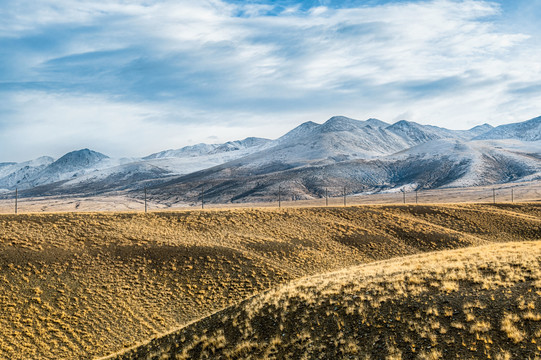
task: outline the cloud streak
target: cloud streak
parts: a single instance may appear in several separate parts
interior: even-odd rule
[[[22,160],[44,154],[59,155],[63,151],[84,146],[106,149],[111,155],[143,155],[150,152],[206,140],[210,134],[222,141],[253,135],[275,137],[306,120],[322,121],[333,115],[342,114],[357,118],[378,117],[391,122],[407,112],[410,120],[457,128],[469,127],[488,121],[494,124],[524,120],[539,114],[540,89],[535,84],[541,81],[539,33],[526,26],[514,30],[507,18],[521,12],[507,3],[470,0],[396,1],[348,2],[346,6],[337,6],[337,2],[226,2],[218,0],[193,1],[134,1],[128,5],[118,0],[102,3],[84,0],[6,2],[0,11],[0,95],[4,101],[0,107],[0,160]],[[10,140],[16,133],[18,141]]]

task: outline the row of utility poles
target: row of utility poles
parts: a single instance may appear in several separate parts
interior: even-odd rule
[[[146,214],[148,211],[147,193],[147,189],[145,186],[144,191],[144,210]],[[279,186],[278,191],[278,207],[281,208],[282,206],[282,186]],[[18,187],[15,190],[15,209],[14,207],[15,214],[18,214]],[[347,207],[347,188],[345,185],[343,188],[343,205]],[[201,209],[204,209],[204,202],[205,190],[201,189],[200,193],[201,203]],[[329,206],[328,188],[326,186],[325,191],[325,206]],[[492,189],[492,199],[494,204],[496,204],[496,189]],[[406,204],[406,191],[402,190],[403,196],[403,203]],[[514,189],[511,189],[511,202],[514,203]],[[418,189],[415,192],[415,204],[418,204]]]
[[[346,191],[347,189],[344,185],[343,190],[343,202],[344,206],[347,206],[347,202]],[[278,207],[281,208],[281,194],[282,194],[281,190],[282,190],[281,186],[279,186],[278,191]],[[328,205],[328,188],[325,188],[325,203],[327,207]]]
[[[406,204],[406,191],[402,190],[401,190],[403,194],[403,204]],[[415,203],[418,204],[418,190],[415,190]]]
[[[278,186],[278,207],[281,208],[282,206],[282,186]],[[343,206],[347,206],[347,188],[345,185],[343,188]],[[145,213],[149,212],[148,211],[147,198],[147,190],[145,187],[144,192],[144,203]],[[204,200],[205,192],[202,188],[200,192],[201,204],[201,209],[204,209]],[[329,206],[328,188],[326,186],[325,191],[325,206]],[[492,189],[493,204],[496,204],[496,189]],[[418,190],[415,190],[415,204],[418,204]],[[403,196],[403,203],[406,204],[406,191],[402,190]],[[511,202],[514,202],[514,189],[511,189]],[[17,213],[17,197],[16,195],[15,209],[15,213]],[[17,195],[17,189],[16,192]]]

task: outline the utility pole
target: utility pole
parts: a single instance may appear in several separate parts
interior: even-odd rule
[[[345,185],[343,190],[344,202],[344,206],[347,206],[346,197],[346,187]]]
[[[15,195],[15,214],[18,214],[18,188],[16,188]]]
[[[145,213],[147,213],[147,189],[145,186],[144,191],[144,201],[145,209]]]
[[[493,187],[492,191],[493,189],[493,203],[495,204],[496,203],[495,194],[495,190]]]
[[[511,189],[511,201],[513,204],[514,200],[514,189]]]
[[[415,199],[417,205],[418,203],[418,190],[416,190],[415,193]]]
[[[281,208],[281,186],[279,186],[278,192],[278,196],[279,208]]]
[[[328,207],[328,190],[329,189],[325,188],[325,199],[326,207]]]
[[[201,191],[201,209],[204,209],[204,187]]]
[[[403,194],[403,202],[405,205],[406,201],[406,196],[405,189],[402,190]]]

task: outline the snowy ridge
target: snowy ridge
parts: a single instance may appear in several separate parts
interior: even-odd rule
[[[148,155],[142,159],[146,160],[168,158],[183,158],[204,156],[247,149],[251,149],[255,151],[272,142],[272,140],[254,137],[248,137],[247,139],[227,142],[223,144],[207,144],[201,143],[196,145],[188,146],[174,150],[168,150]]]
[[[463,164],[463,172],[460,177],[451,180],[445,187],[459,187],[483,185],[505,181],[514,181],[524,176],[524,180],[531,178],[541,177],[541,161],[530,156],[531,151],[537,148],[541,152],[541,141],[536,144],[514,141],[464,141],[453,139],[440,139],[428,142],[387,157],[388,160],[407,162],[414,164],[423,161],[438,161],[448,167]],[[502,178],[502,174],[509,174],[509,179]],[[514,174],[509,173],[509,168],[513,168]]]
[[[168,187],[186,186],[193,188],[193,183],[227,183],[233,200],[260,196],[250,188],[262,188],[286,181],[302,184],[302,191],[310,193],[319,191],[316,184],[328,183],[347,184],[365,191],[367,187],[377,191],[393,191],[407,187],[430,188],[452,186],[465,186],[541,179],[541,117],[520,123],[504,125],[494,128],[486,123],[467,130],[453,130],[401,120],[392,125],[374,118],[363,121],[336,115],[320,125],[311,121],[303,123],[276,140],[251,137],[221,144],[201,144],[155,153],[145,157],[115,159],[88,149],[73,151],[56,160],[47,156],[21,163],[0,163],[0,190],[5,191],[19,189],[35,189],[31,194],[65,194],[139,189],[144,186],[164,184],[163,192],[172,193]],[[226,198],[219,201],[230,201]]]
[[[267,148],[240,162],[240,166],[255,167],[260,167],[266,164],[274,164],[278,163],[295,166],[317,163],[326,164],[341,161],[357,159],[371,159],[392,154],[432,140],[443,139],[453,139],[468,140],[477,135],[480,131],[493,129],[490,125],[485,124],[469,130],[455,131],[428,125],[423,125],[403,120],[391,125],[376,119],[370,119],[363,121],[352,119],[342,116],[334,116],[322,124],[307,122],[302,124],[275,141],[273,146]]]
[[[45,156],[36,159],[20,163],[11,163],[0,168],[0,188],[9,189],[13,189],[17,187],[23,187],[27,184],[37,177],[48,166],[54,162],[54,159],[50,157]]]
[[[485,133],[479,135],[475,138],[476,140],[499,139],[515,139],[525,141],[534,141],[541,140],[541,116],[524,122],[502,125],[495,128]]]

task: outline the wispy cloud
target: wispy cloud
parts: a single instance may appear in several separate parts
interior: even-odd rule
[[[513,28],[509,19],[522,11],[520,6],[501,2],[466,0],[339,2],[330,1],[226,2],[218,0],[194,1],[123,1],[57,0],[2,2],[0,13],[0,124],[0,160],[19,160],[47,153],[58,156],[62,151],[84,146],[102,148],[113,155],[142,155],[149,152],[206,140],[212,134],[220,141],[254,135],[275,137],[304,120],[322,121],[336,113],[361,118],[373,116],[391,121],[405,114],[412,120],[462,128],[489,121],[495,124],[523,120],[538,115],[541,93],[536,85],[541,79],[539,32],[533,27]]]

